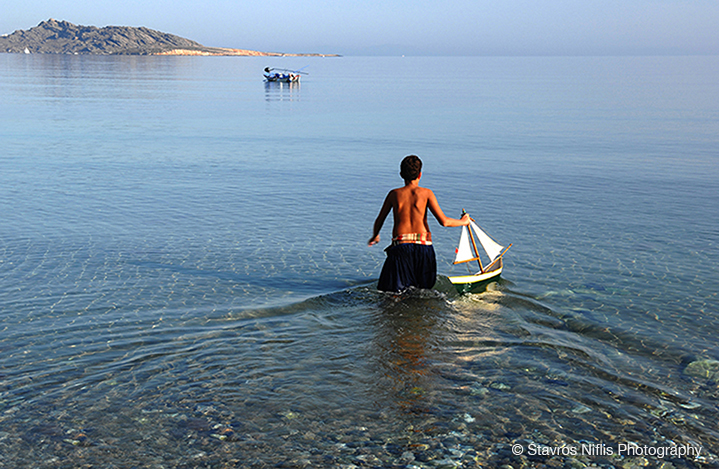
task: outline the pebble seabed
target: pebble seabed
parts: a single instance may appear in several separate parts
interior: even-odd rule
[[[225,371],[236,366],[219,365],[223,347],[212,341],[205,354],[193,349],[192,359],[206,356],[212,365],[206,374],[195,374],[179,361],[163,361],[152,367],[138,366],[117,377],[109,376],[24,392],[4,387],[0,396],[0,468],[378,468],[572,468],[632,469],[637,468],[719,468],[716,433],[711,427],[719,394],[715,379],[716,361],[696,361],[685,368],[697,377],[685,376],[697,401],[686,401],[667,394],[633,394],[631,389],[604,383],[614,403],[594,401],[591,381],[576,381],[536,359],[532,367],[513,362],[502,356],[482,356],[481,360],[456,363],[451,370],[432,367],[408,365],[352,383],[297,367],[253,378],[246,372],[230,385],[222,386]],[[644,448],[701,447],[699,456],[654,455]],[[637,451],[619,453],[620,444],[636,445]],[[296,382],[305,379],[318,384],[313,388]],[[501,369],[503,373],[492,375],[491,369]],[[390,376],[404,369],[405,376]],[[232,353],[240,353],[234,340]],[[484,372],[473,367],[485,365]],[[411,324],[401,320],[404,329]]]
[[[345,410],[328,411],[325,419],[308,418],[300,412],[279,411],[270,418],[261,410],[262,422],[252,420],[252,406],[247,409],[248,419],[239,419],[235,412],[219,404],[207,404],[180,412],[169,409],[143,409],[139,415],[134,411],[120,409],[106,414],[104,422],[92,422],[61,409],[54,409],[43,417],[26,415],[20,422],[12,418],[12,408],[0,418],[0,467],[77,468],[109,467],[204,468],[250,467],[302,468],[306,467],[347,468],[512,468],[706,468],[719,467],[716,456],[705,447],[698,457],[655,457],[639,449],[632,454],[618,454],[616,442],[602,443],[575,440],[550,429],[550,425],[573,425],[580,432],[595,424],[581,419],[583,411],[576,409],[564,416],[543,420],[540,412],[533,411],[538,423],[533,430],[525,423],[517,423],[511,417],[481,413],[419,419],[417,424],[393,421],[391,416],[381,411],[365,415],[366,423],[360,427],[356,418],[344,417]],[[654,425],[662,426],[661,419],[643,425],[633,425],[616,438],[648,441],[645,432],[658,433]],[[664,447],[677,446],[673,441],[660,437],[639,446]],[[502,392],[499,382],[480,393]],[[532,412],[520,405],[517,411]],[[24,426],[30,420],[36,424]]]
[[[11,370],[0,370],[0,375],[9,379],[0,388],[0,468],[412,468],[624,468],[719,468],[716,454],[719,443],[715,429],[719,388],[716,381],[719,362],[700,359],[687,365],[680,379],[688,389],[676,396],[631,380],[605,379],[600,393],[581,360],[572,360],[566,349],[545,343],[526,361],[526,352],[470,355],[466,360],[441,360],[450,349],[436,349],[432,344],[449,342],[445,336],[413,339],[411,317],[427,320],[433,304],[439,308],[434,320],[458,319],[460,309],[449,314],[443,297],[415,300],[428,308],[410,316],[399,315],[412,301],[400,301],[367,316],[354,304],[371,305],[363,288],[310,301],[324,303],[322,321],[366,323],[378,318],[395,318],[386,328],[396,333],[382,336],[371,348],[376,353],[367,365],[375,373],[341,375],[343,369],[326,366],[336,353],[348,354],[346,332],[339,334],[344,349],[324,348],[325,362],[294,360],[283,354],[281,344],[303,318],[312,318],[313,307],[302,306],[303,314],[271,316],[273,326],[259,347],[246,346],[257,356],[271,352],[270,362],[241,369],[242,342],[236,337],[252,337],[250,327],[223,330],[182,347],[157,360],[127,361],[126,367],[116,372],[92,373],[97,364],[67,366],[77,360],[57,360],[57,373],[38,374],[42,361],[36,362],[34,379],[29,373],[10,382]],[[471,300],[482,308],[487,328],[493,329],[492,306],[501,301],[497,319],[518,306],[514,297],[507,292],[498,296],[489,293]],[[702,448],[698,457],[657,456],[648,452],[618,453],[621,443],[653,448],[687,447]],[[321,347],[324,334],[312,333],[304,343],[308,349]],[[549,364],[552,354],[561,354],[576,370]],[[425,354],[409,356],[417,344],[426,344]],[[415,327],[421,333],[443,331],[445,327]],[[403,339],[406,350],[390,350]],[[346,303],[354,316],[337,308]],[[480,315],[468,310],[465,317],[477,319]],[[308,354],[298,344],[300,357]]]

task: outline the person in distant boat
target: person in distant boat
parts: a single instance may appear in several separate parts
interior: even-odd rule
[[[374,224],[373,236],[368,243],[369,247],[379,243],[381,229],[387,216],[392,210],[394,221],[392,244],[386,250],[387,256],[379,278],[378,289],[382,291],[398,292],[412,286],[425,289],[432,288],[436,281],[436,259],[426,214],[429,210],[441,225],[447,227],[467,226],[471,220],[466,214],[460,219],[448,218],[442,211],[434,194],[430,189],[418,186],[421,177],[422,161],[415,155],[409,155],[402,160],[400,167],[400,176],[404,179],[405,185],[390,191],[386,197]]]

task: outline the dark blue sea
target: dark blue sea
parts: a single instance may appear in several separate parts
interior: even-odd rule
[[[331,58],[109,57],[0,54],[0,468],[584,468],[718,468],[719,458],[719,57],[347,57]],[[452,263],[460,229],[441,227],[430,217],[440,276],[435,288],[394,295],[377,292],[376,284],[391,234],[391,219],[385,225],[380,246],[367,247],[374,220],[387,191],[402,184],[398,162],[409,153],[424,159],[422,184],[433,189],[445,213],[457,218],[463,208],[501,245],[511,244],[501,279],[475,294],[457,295],[446,276],[468,272]],[[265,66],[306,70],[299,85],[263,83],[262,70]]]

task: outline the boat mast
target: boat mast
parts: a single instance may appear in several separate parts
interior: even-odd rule
[[[480,271],[482,273],[484,273],[484,269],[482,265],[478,250],[476,244],[474,237],[473,230],[469,227],[469,232],[472,244],[472,245],[476,259],[479,265]]]

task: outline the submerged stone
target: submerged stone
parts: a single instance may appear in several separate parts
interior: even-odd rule
[[[708,359],[706,360],[701,360],[690,363],[686,368],[684,372],[686,374],[693,377],[707,379],[713,381],[719,381],[719,361]]]
[[[582,414],[592,412],[591,408],[585,405],[581,404],[578,405],[572,409],[572,412],[576,414]]]

